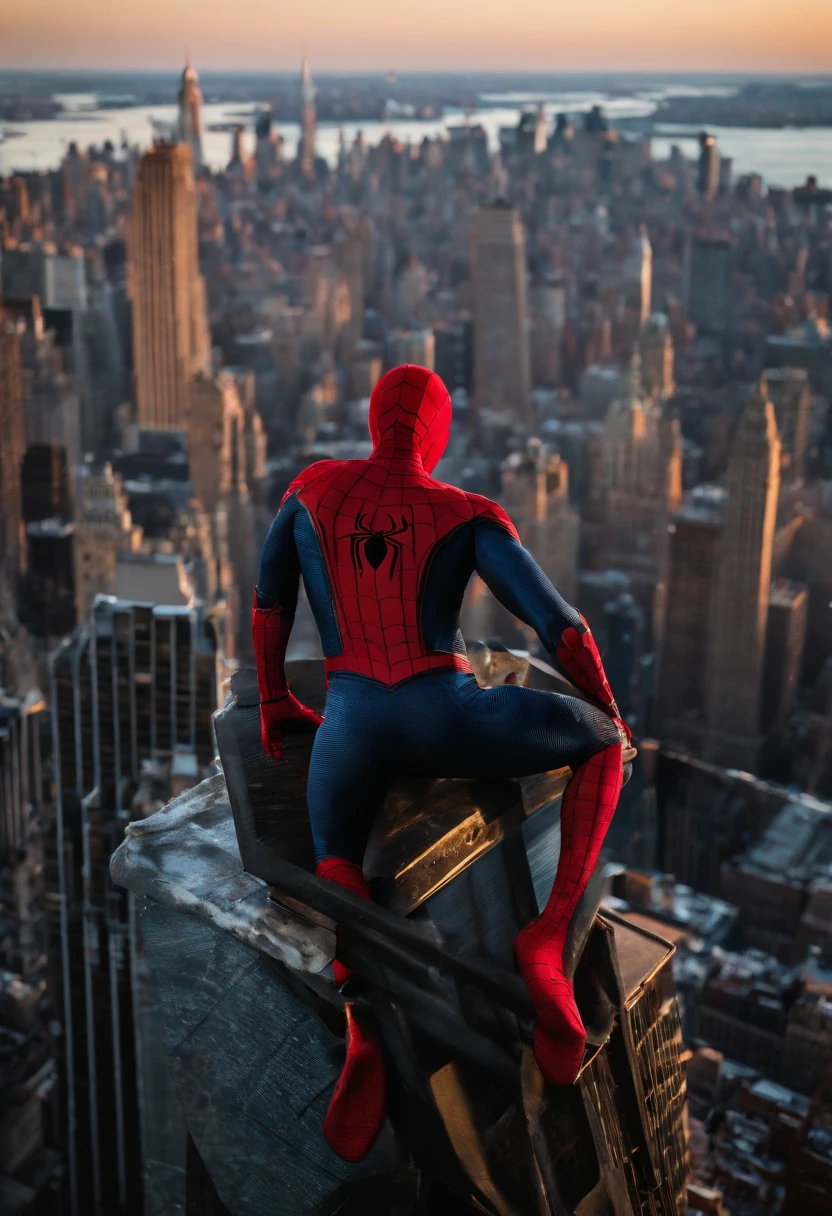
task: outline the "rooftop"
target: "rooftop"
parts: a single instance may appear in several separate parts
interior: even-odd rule
[[[757,873],[781,881],[788,879],[806,883],[832,877],[832,806],[822,804],[815,800],[797,800],[786,804],[778,813],[760,841],[749,848],[738,860],[737,865],[744,871]]]

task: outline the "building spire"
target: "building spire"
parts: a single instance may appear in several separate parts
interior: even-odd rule
[[[190,53],[186,51],[184,68],[181,79],[181,85],[178,95],[178,111],[177,136],[179,142],[187,145],[190,149],[192,167],[195,173],[202,164],[201,123],[201,109],[202,97],[198,82],[198,74],[191,64]]]
[[[301,78],[301,132],[299,146],[299,160],[305,173],[313,172],[316,153],[316,115],[315,100],[316,92],[312,79],[308,60],[305,56],[302,61]]]

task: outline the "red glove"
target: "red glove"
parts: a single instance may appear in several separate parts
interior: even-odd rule
[[[582,616],[581,626],[568,628],[563,631],[560,643],[556,650],[556,656],[566,674],[578,690],[605,710],[614,721],[624,747],[628,747],[631,740],[630,729],[621,717],[603,668],[602,661],[592,634]]]
[[[318,728],[324,720],[316,711],[304,705],[288,690],[279,698],[260,702],[261,741],[264,752],[276,759],[281,759],[284,732]]]
[[[285,654],[293,621],[282,617],[279,604],[267,609],[260,609],[257,604],[257,594],[255,589],[252,611],[252,628],[260,697],[261,741],[264,751],[277,760],[281,757],[284,730],[315,729],[324,721],[320,715],[297,700],[290,691],[286,682],[284,666]]]
[[[618,717],[618,710],[605,674],[600,656],[592,634],[582,616],[581,625],[576,628],[571,626],[564,630],[555,653],[564,671],[576,688],[602,707],[613,717]]]

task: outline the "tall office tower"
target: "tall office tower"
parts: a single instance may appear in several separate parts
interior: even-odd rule
[[[637,309],[639,327],[643,326],[650,314],[652,294],[652,249],[645,224],[641,225],[639,233],[634,242],[624,265],[625,291],[627,301]]]
[[[394,330],[389,333],[386,342],[386,362],[388,369],[407,363],[413,363],[433,370],[435,365],[435,344],[433,331],[429,329],[414,329],[410,330]]]
[[[231,154],[226,170],[226,174],[237,179],[249,179],[255,166],[249,157],[245,137],[245,125],[237,124],[232,129],[232,137]]]
[[[604,604],[603,652],[604,668],[611,686],[616,690],[616,701],[623,717],[634,725],[637,719],[642,734],[644,723],[644,686],[642,662],[646,638],[646,614],[629,593],[623,593]]]
[[[781,479],[784,485],[793,485],[802,481],[805,476],[811,394],[809,375],[805,368],[791,367],[767,368],[764,374],[773,406],[781,442]]]
[[[189,150],[183,145],[176,146],[160,141],[140,159],[130,236],[130,284],[133,303],[133,343],[137,422],[141,429],[179,429],[184,426],[192,375],[210,370],[210,339],[206,310],[205,287],[198,263],[196,199]]]
[[[644,392],[647,397],[659,402],[667,401],[675,393],[674,372],[674,347],[668,317],[662,313],[653,313],[643,325],[639,342],[641,365],[641,379]]]
[[[22,516],[25,524],[45,519],[67,519],[71,517],[72,511],[66,453],[64,449],[53,444],[32,444],[27,449],[23,459],[21,476]]]
[[[77,223],[82,219],[86,203],[86,194],[89,181],[89,162],[87,157],[78,147],[77,142],[71,142],[61,165],[61,178],[63,201],[64,218],[71,223]]]
[[[84,312],[88,305],[88,290],[84,252],[81,247],[76,246],[60,253],[53,247],[48,247],[44,250],[43,265],[42,303],[45,308],[77,312]]]
[[[244,444],[245,458],[244,479],[249,491],[259,501],[266,491],[267,438],[260,415],[256,408],[256,380],[254,371],[239,371],[235,373],[235,384],[244,415]]]
[[[24,402],[24,387],[21,337],[17,322],[4,317],[0,310],[0,568],[12,586],[20,566],[21,534],[21,473],[25,447],[23,406]]]
[[[598,443],[585,519],[585,536],[588,568],[599,570],[615,568],[631,575],[633,592],[658,626],[661,606],[657,598],[665,584],[669,517],[678,510],[681,500],[681,438],[678,420],[663,411],[661,405],[645,399],[641,388],[639,354],[636,346],[618,398],[610,405]]]
[[[23,178],[16,176],[11,179],[11,192],[13,200],[13,205],[11,216],[15,237],[22,238],[27,234],[32,222],[32,209],[30,197],[26,182]]]
[[[59,638],[70,632],[76,623],[74,591],[74,523],[59,519],[44,519],[26,525],[26,572],[21,585],[20,613],[22,621],[33,635],[43,639]]]
[[[203,164],[201,129],[201,112],[202,96],[198,83],[198,74],[188,61],[183,71],[178,96],[178,122],[177,133],[179,142],[190,148],[192,170],[196,173]]]
[[[554,277],[533,279],[530,289],[530,309],[531,321],[530,342],[531,374],[534,387],[555,387],[560,383],[561,369],[560,349],[566,322],[566,287],[564,282]]]
[[[120,478],[107,462],[99,469],[84,467],[79,495],[74,548],[74,586],[78,621],[86,620],[96,596],[103,594],[112,595],[116,588],[116,567],[119,554],[138,551],[142,538],[142,530],[134,525]]]
[[[711,625],[706,668],[706,725],[705,758],[719,764],[755,771],[760,743],[760,705],[773,542],[780,478],[780,444],[773,405],[768,398],[766,382],[763,378],[750,395],[734,439],[727,474],[728,504],[711,609]]]
[[[57,815],[57,870],[52,898],[50,957],[59,960],[54,1004],[62,1025],[62,1086],[66,1101],[68,1213],[78,1216],[137,1216],[145,1211],[143,1193],[164,1186],[165,1164],[155,1160],[140,1134],[140,1094],[147,1091],[147,1061],[134,1050],[134,977],[141,972],[142,958],[131,951],[131,911],[126,893],[111,882],[108,863],[130,820],[145,817],[207,773],[214,753],[210,716],[217,705],[217,642],[211,614],[198,605],[151,604],[153,579],[148,580],[141,603],[102,597],[95,603],[91,619],[61,644],[52,657],[51,672]],[[169,1091],[172,1124],[176,1124],[175,1096]]]
[[[664,632],[658,672],[658,709],[659,731],[664,744],[697,753],[702,750],[705,715],[705,657],[708,653],[712,596],[727,496],[723,487],[700,485],[690,492],[671,525]]]
[[[81,408],[75,378],[71,372],[57,329],[46,327],[39,298],[35,295],[12,306],[7,298],[4,306],[7,318],[12,316],[21,328],[21,349],[24,375],[26,439],[28,443],[54,443],[66,450],[68,467],[74,468],[80,460],[81,440],[80,426]]]
[[[764,730],[776,730],[784,725],[793,706],[798,689],[806,635],[808,612],[808,589],[804,585],[781,579],[771,584],[768,612],[762,694],[762,726]]]
[[[0,849],[3,859],[3,968],[0,978],[3,1037],[3,1067],[0,1071],[0,1158],[4,1208],[9,1212],[56,1213],[63,1210],[59,1198],[62,1170],[60,1134],[54,1115],[59,1100],[55,1064],[55,1038],[45,982],[46,939],[44,871],[49,862],[50,842],[49,826],[52,818],[47,705],[37,690],[12,696],[0,688]]]
[[[545,572],[564,597],[571,602],[575,597],[580,531],[580,517],[570,502],[568,465],[559,455],[547,450],[538,438],[530,439],[525,452],[513,453],[505,462],[502,474],[501,501],[516,523],[522,542],[534,555]]]
[[[694,235],[689,241],[686,252],[685,282],[687,311],[689,317],[702,333],[718,333],[730,328],[732,323],[733,299],[733,269],[734,251],[733,242],[729,236]]]
[[[499,201],[480,208],[474,220],[472,238],[472,261],[475,365],[474,382],[477,407],[482,411],[513,415],[517,421],[528,423],[530,419],[530,364],[527,322],[527,293],[524,231],[520,214],[504,202]]]
[[[394,287],[394,320],[397,326],[405,329],[418,326],[423,319],[425,300],[431,284],[431,276],[429,270],[416,255],[411,255],[397,274]]]
[[[275,175],[276,168],[281,158],[281,138],[273,129],[273,115],[271,107],[266,107],[258,113],[255,123],[255,135],[256,139],[255,152],[256,180],[261,184],[266,182]]]
[[[697,188],[700,195],[705,199],[714,199],[720,183],[720,159],[716,138],[703,131],[699,137],[700,151],[697,168]]]
[[[372,242],[372,221],[367,218],[350,217],[343,224],[332,246],[334,264],[347,288],[349,300],[349,318],[342,324],[340,338],[342,354],[347,361],[351,358],[357,344],[362,340],[366,300],[369,285]]]
[[[301,73],[301,128],[298,152],[298,158],[304,171],[311,172],[314,168],[316,152],[316,112],[315,103],[316,91],[311,76],[308,60],[304,57]]]
[[[453,395],[456,389],[462,388],[469,392],[471,388],[473,372],[473,357],[472,324],[470,317],[465,313],[450,320],[437,322],[434,327],[435,353],[435,369]]]
[[[211,511],[232,493],[242,497],[247,493],[246,478],[245,416],[234,378],[230,373],[224,372],[214,377],[200,375],[195,377],[191,386],[191,405],[186,426],[186,444],[191,480],[197,498],[204,509]]]

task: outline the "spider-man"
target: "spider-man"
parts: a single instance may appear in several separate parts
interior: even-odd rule
[[[562,961],[568,926],[598,857],[622,785],[622,746],[629,738],[607,682],[595,643],[583,618],[564,601],[521,543],[508,516],[496,503],[436,481],[430,476],[447,444],[451,418],[450,396],[437,374],[409,364],[386,373],[371,395],[369,422],[374,447],[368,460],[322,461],[307,468],[289,487],[263,548],[253,614],[264,749],[279,758],[284,730],[317,727],[308,778],[308,803],[317,858],[316,873],[370,899],[361,863],[373,816],[393,778],[402,774],[454,777],[517,777],[568,765],[574,770],[562,799],[560,860],[548,906],[515,940],[516,960],[536,1008],[535,1053],[543,1074],[554,1084],[573,1084],[582,1062],[586,1035]],[[465,588],[475,570],[510,613],[532,626],[576,687],[593,702],[516,686],[480,689],[466,656],[458,621]],[[361,1160],[378,1134],[384,1115],[384,1069],[379,1043],[349,1009],[346,1064],[324,1123],[329,1144],[347,1160]],[[321,638],[329,681],[324,720],[293,697],[284,676],[284,659],[302,575]],[[335,980],[342,983],[349,971],[336,961]]]

